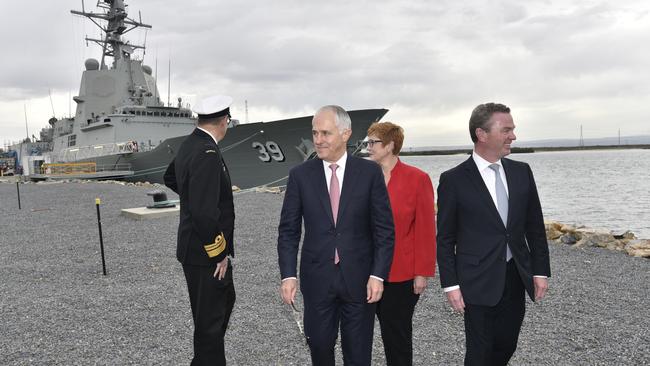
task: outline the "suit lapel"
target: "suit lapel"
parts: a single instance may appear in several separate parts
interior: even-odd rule
[[[317,158],[313,160],[315,160],[313,178],[314,184],[317,194],[330,221],[333,225],[334,223],[331,206],[329,194],[323,165],[323,161]]]
[[[478,192],[482,202],[487,206],[488,210],[493,218],[497,220],[501,225],[504,225],[497,208],[476,165],[471,155],[470,158],[464,163],[464,167],[468,175],[469,179],[472,183]]]
[[[339,204],[338,220],[341,220],[342,216],[347,205],[350,200],[351,193],[354,187],[359,174],[359,170],[354,168],[355,162],[349,154],[346,160],[346,165],[344,174],[343,183]]]

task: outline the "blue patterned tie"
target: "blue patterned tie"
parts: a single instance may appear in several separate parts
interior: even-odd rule
[[[492,164],[488,167],[493,170],[495,174],[495,182],[497,202],[497,208],[500,216],[505,226],[507,226],[508,212],[508,196],[503,182],[499,171],[501,166],[498,164]],[[509,261],[512,256],[509,246],[507,244],[506,249],[506,260]]]

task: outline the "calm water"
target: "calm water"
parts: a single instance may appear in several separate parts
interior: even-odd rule
[[[650,238],[650,150],[614,150],[543,152],[528,154],[512,154],[510,158],[529,163],[534,173],[545,218],[571,224],[617,231],[631,230],[639,238]],[[405,163],[414,165],[429,173],[435,188],[441,173],[467,159],[469,155],[454,155],[450,156],[409,156],[401,158]]]

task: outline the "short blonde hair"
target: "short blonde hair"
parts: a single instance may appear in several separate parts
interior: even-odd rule
[[[367,136],[374,135],[378,136],[381,140],[383,144],[394,143],[393,154],[397,156],[400,152],[403,144],[404,136],[404,132],[403,128],[391,122],[376,122],[371,125],[367,132]]]

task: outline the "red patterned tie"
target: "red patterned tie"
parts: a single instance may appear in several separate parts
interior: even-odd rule
[[[332,171],[329,193],[332,212],[334,223],[336,226],[339,205],[340,193],[340,187],[338,178],[336,174],[337,164],[332,164],[329,166]],[[337,264],[339,263],[339,258],[338,251],[339,250],[335,249],[335,256],[334,263]]]

